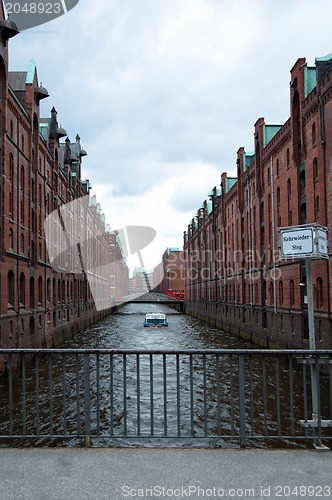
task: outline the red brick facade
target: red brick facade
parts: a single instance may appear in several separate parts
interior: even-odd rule
[[[242,147],[237,152],[237,178],[229,178],[226,173],[222,173],[220,187],[213,189],[184,234],[184,243],[187,265],[186,298],[186,311],[211,323],[247,337],[265,346],[308,348],[308,313],[305,298],[305,287],[299,285],[306,280],[304,261],[280,261],[278,249],[278,227],[316,223],[329,228],[329,249],[332,241],[332,55],[325,58],[317,58],[315,67],[309,67],[304,59],[299,59],[291,70],[290,99],[291,117],[282,125],[267,125],[262,117],[254,125],[254,153],[246,153]],[[331,259],[313,261],[313,274],[316,344],[316,348],[331,348]]]
[[[185,274],[186,270],[184,254],[183,251],[176,248],[167,248],[163,255],[161,264],[155,268],[154,275],[159,278],[159,280],[155,289],[165,294],[167,293],[167,290],[172,290],[183,291],[185,284]]]
[[[87,212],[82,220],[86,233],[86,240],[92,242],[84,251],[82,257],[88,268],[93,267],[108,266],[104,275],[108,279],[101,279],[97,272],[95,278],[96,287],[105,299],[97,312],[89,285],[88,270],[83,271],[76,252],[61,252],[55,266],[51,264],[44,229],[44,220],[51,214],[58,214],[59,208],[72,201],[89,195],[89,181],[81,179],[81,162],[86,153],[81,146],[79,135],[72,144],[68,138],[63,142],[59,140],[66,136],[66,132],[58,126],[56,109],[52,109],[50,118],[41,119],[39,106],[40,100],[48,96],[47,90],[39,85],[35,63],[31,62],[27,72],[8,72],[7,43],[0,43],[1,100],[0,119],[0,215],[1,221],[0,246],[0,346],[5,348],[54,346],[109,313],[114,284],[110,278],[112,255],[118,260],[121,252],[116,241],[116,236],[105,224],[105,217],[100,211],[100,206],[90,197]],[[66,237],[75,239],[78,225],[77,219],[81,214],[71,213],[72,229],[66,228],[67,234],[60,229],[60,237],[53,242],[62,249],[64,242],[60,240]],[[123,273],[129,273],[124,264]]]

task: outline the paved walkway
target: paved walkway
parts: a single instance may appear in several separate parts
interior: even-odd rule
[[[332,498],[332,452],[269,450],[228,450],[184,449],[147,449],[111,448],[95,449],[63,448],[31,449],[0,449],[0,500],[32,499],[37,500],[76,500],[87,499],[95,500],[110,499],[115,500],[140,498],[149,499],[203,498],[300,499],[317,499]]]

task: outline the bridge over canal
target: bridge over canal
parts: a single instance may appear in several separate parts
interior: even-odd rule
[[[173,297],[169,295],[158,292],[149,291],[145,293],[140,294],[139,292],[135,293],[135,292],[131,294],[124,298],[124,300],[120,303],[155,303],[171,305],[177,305],[176,309],[183,312],[184,300],[180,300]]]

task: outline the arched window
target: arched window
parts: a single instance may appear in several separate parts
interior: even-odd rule
[[[35,282],[34,277],[31,277],[30,280],[30,309],[34,309],[35,305]]]
[[[56,281],[54,277],[53,280],[53,305],[56,305]]]
[[[314,181],[317,181],[318,179],[318,161],[316,157],[315,157],[313,161],[313,173]]]
[[[315,121],[312,125],[312,146],[314,147],[316,144],[316,126]]]
[[[289,178],[287,181],[287,194],[289,201],[291,198],[292,193],[291,190],[291,181]]]
[[[283,294],[283,283],[280,279],[279,284],[279,306],[282,306],[284,301]]]
[[[20,177],[20,189],[22,193],[24,193],[25,185],[25,171],[23,166],[21,166]]]
[[[43,291],[42,289],[43,285],[42,278],[43,277],[39,276],[38,281],[38,305],[42,306],[43,296]]]
[[[25,276],[23,272],[20,275],[20,284],[19,297],[20,307],[25,307]]]
[[[269,287],[269,299],[271,307],[273,304],[274,306],[274,286],[273,281],[271,281]]]
[[[51,282],[49,277],[47,280],[47,302],[50,303],[51,299]]]
[[[292,278],[290,281],[290,306],[293,306],[295,302],[295,294],[294,285],[294,281]]]
[[[13,232],[12,228],[9,228],[9,248],[13,250]]]
[[[14,158],[12,154],[13,153],[10,153],[9,158],[9,179],[13,184],[14,180]]]
[[[12,270],[11,269],[8,273],[8,308],[14,308],[15,298],[15,281],[14,274]]]
[[[22,225],[24,225],[25,215],[24,205],[24,201],[22,198],[20,201],[20,221]]]
[[[13,194],[11,190],[10,190],[8,195],[9,197],[9,215],[12,216],[13,214]]]
[[[286,166],[288,170],[290,167],[290,156],[289,149],[287,149],[286,156]]]
[[[24,235],[25,234],[21,233],[20,238],[20,252],[24,255],[25,248],[25,244]]]

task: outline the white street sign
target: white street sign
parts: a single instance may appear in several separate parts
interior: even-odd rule
[[[312,225],[296,226],[280,228],[278,230],[280,237],[281,259],[288,259],[293,258],[300,259],[310,258],[314,259],[323,258],[328,258],[328,249],[327,230],[325,227],[314,224]]]

